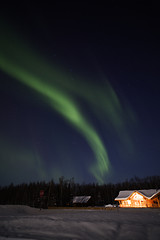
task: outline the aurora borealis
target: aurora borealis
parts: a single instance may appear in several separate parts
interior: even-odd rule
[[[73,26],[69,28],[67,37],[57,14],[53,21],[45,22],[45,28],[35,21],[34,27],[30,26],[25,17],[20,15],[22,23],[16,20],[12,23],[6,12],[2,14],[0,27],[2,35],[0,41],[0,59],[2,104],[1,133],[1,156],[2,166],[1,170],[2,184],[22,181],[58,179],[62,175],[69,178],[73,177],[78,181],[94,181],[101,184],[114,179],[117,173],[117,179],[128,177],[132,174],[139,175],[148,154],[143,152],[147,148],[143,146],[147,138],[142,136],[149,123],[148,119],[143,127],[141,111],[147,115],[148,110],[143,107],[143,99],[149,99],[145,92],[134,90],[134,86],[139,87],[143,86],[148,93],[150,81],[139,77],[144,73],[143,66],[137,73],[138,79],[134,79],[132,68],[125,66],[120,62],[126,61],[124,55],[117,65],[117,59],[109,56],[119,56],[121,51],[127,52],[122,42],[117,54],[108,49],[108,60],[104,53],[100,55],[101,50],[84,55],[82,60],[79,48],[83,49],[85,44],[77,41]],[[93,33],[97,35],[88,19],[88,25],[92,31],[87,35],[90,40]],[[99,48],[98,40],[93,40],[92,46]],[[109,42],[102,41],[102,45],[106,51]],[[68,44],[68,36],[73,37],[76,41]],[[155,73],[152,92],[156,91],[154,83],[158,77]],[[42,36],[48,31],[50,38],[46,40]],[[55,54],[48,54],[55,51],[59,54],[58,60]],[[138,106],[133,97],[141,101]],[[17,26],[21,28],[23,22],[24,26],[22,33]],[[51,33],[52,24],[57,27]],[[110,25],[109,30],[115,38],[116,33],[112,33]],[[83,29],[77,32],[82,36]],[[132,53],[132,58],[136,57],[136,53]],[[102,64],[97,63],[96,56]],[[46,14],[41,19],[48,18]],[[85,58],[89,59],[90,63],[86,62]],[[26,171],[23,175],[23,165]],[[154,169],[151,174],[157,174]],[[108,69],[103,67],[108,64]],[[62,33],[58,32],[62,28]],[[31,15],[34,20],[31,9]],[[107,39],[107,30],[105,34]],[[112,49],[115,43],[113,41]],[[66,55],[68,57],[60,57]]]
[[[2,55],[0,62],[1,69],[8,73],[10,75],[35,90],[40,94],[41,94],[45,97],[47,102],[59,113],[81,132],[88,142],[92,149],[95,154],[97,161],[96,167],[92,170],[93,174],[99,182],[103,182],[103,175],[108,172],[109,166],[109,162],[107,154],[101,140],[92,126],[88,123],[80,112],[74,101],[72,101],[70,97],[65,93],[61,90],[57,90],[54,86],[46,84],[45,81],[29,73],[29,71],[23,69],[17,65],[14,64],[15,61],[6,58],[5,55]],[[16,48],[17,52],[21,52],[22,56],[25,56],[25,53],[23,53],[23,49],[17,49]],[[1,44],[2,47],[5,51],[11,44],[11,43],[5,47]],[[55,76],[53,73],[52,78],[54,83]],[[44,65],[39,64],[40,67]],[[57,74],[56,76],[58,79],[59,77]],[[21,63],[23,60],[21,58]],[[12,48],[15,50],[15,47]],[[27,60],[30,62],[30,59]]]

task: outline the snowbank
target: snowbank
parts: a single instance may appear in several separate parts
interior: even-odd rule
[[[28,206],[18,205],[0,205],[0,216],[9,216],[13,215],[15,216],[19,215],[34,214],[38,213],[38,209],[32,208]]]

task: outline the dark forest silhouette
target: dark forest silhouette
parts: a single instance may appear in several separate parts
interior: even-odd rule
[[[6,204],[27,205],[32,207],[47,208],[47,207],[72,206],[72,200],[74,196],[91,196],[90,206],[102,206],[106,204],[113,204],[115,198],[121,190],[127,190],[150,189],[160,189],[160,176],[152,176],[148,177],[142,178],[135,177],[125,181],[121,183],[114,184],[110,183],[108,184],[99,185],[95,183],[87,184],[83,184],[75,183],[73,178],[67,180],[63,177],[60,177],[58,183],[56,183],[52,180],[46,183],[45,181],[39,182],[34,182],[27,184],[25,183],[17,185],[10,184],[10,186],[0,187],[0,204]],[[43,193],[40,197],[40,192]]]

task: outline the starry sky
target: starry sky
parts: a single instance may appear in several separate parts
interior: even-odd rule
[[[43,3],[33,4],[30,0],[19,5],[8,5],[3,3],[0,12],[0,112],[0,185],[17,184],[25,182],[51,180],[58,181],[59,177],[63,176],[67,179],[74,177],[75,181],[81,183],[96,182],[100,184],[111,182],[116,183],[135,176],[142,177],[159,175],[160,160],[160,99],[159,88],[160,70],[159,66],[160,58],[160,21],[156,6],[151,3],[147,5],[146,1],[111,1],[105,5],[97,4],[91,4],[87,1],[68,2],[56,1],[50,6]]]

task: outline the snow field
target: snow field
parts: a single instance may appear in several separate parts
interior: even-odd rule
[[[160,209],[126,209],[104,210],[84,210],[76,209],[42,210],[36,209],[25,206],[4,206],[0,206],[0,240],[30,239],[50,240],[60,240],[65,239],[76,240],[80,239],[87,240],[100,240],[104,239],[125,240],[143,239],[148,240],[152,239],[156,240],[160,240]]]

